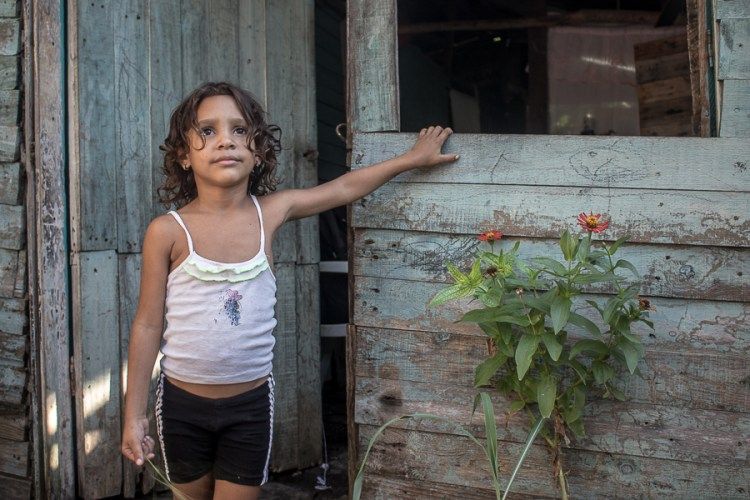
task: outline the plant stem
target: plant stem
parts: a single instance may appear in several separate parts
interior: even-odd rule
[[[568,500],[568,495],[566,485],[566,478],[561,465],[558,470],[558,480],[561,492],[561,496],[563,500]]]

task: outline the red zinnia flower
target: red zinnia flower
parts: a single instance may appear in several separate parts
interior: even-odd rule
[[[492,243],[492,242],[500,240],[502,236],[502,232],[495,230],[491,231],[487,231],[482,233],[478,235],[478,239],[481,241]]]
[[[578,224],[585,230],[590,232],[599,233],[607,229],[609,225],[609,221],[602,218],[602,214],[594,214],[591,211],[588,215],[582,212],[578,216]]]

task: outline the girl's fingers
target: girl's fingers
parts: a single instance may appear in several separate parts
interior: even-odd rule
[[[441,138],[446,138],[452,134],[453,132],[451,128],[449,127],[445,127],[440,134]]]
[[[422,137],[426,134],[427,130],[428,129],[422,128],[419,134],[420,137]]]
[[[428,135],[432,133],[433,132],[435,128],[434,126],[430,126],[427,131],[427,133]]]
[[[456,161],[461,157],[457,154],[441,154],[439,158],[440,158],[440,162],[452,162]]]

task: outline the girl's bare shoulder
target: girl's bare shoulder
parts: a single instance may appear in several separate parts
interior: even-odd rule
[[[285,221],[289,205],[288,198],[293,190],[279,190],[268,194],[257,197],[263,211],[264,223],[275,228],[283,224]]]
[[[148,246],[154,249],[160,249],[170,253],[172,248],[182,232],[182,230],[175,218],[171,215],[167,213],[155,217],[149,224],[146,230],[143,243],[144,247]]]

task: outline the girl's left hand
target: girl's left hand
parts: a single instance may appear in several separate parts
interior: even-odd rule
[[[442,163],[453,162],[459,159],[459,155],[455,154],[442,154],[441,149],[446,140],[453,132],[451,128],[445,128],[438,126],[431,126],[428,128],[424,128],[420,131],[418,139],[410,151],[406,153],[410,158],[416,168],[431,167]]]

